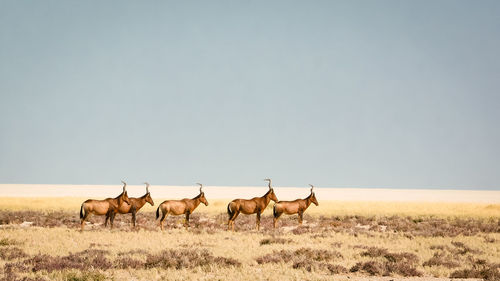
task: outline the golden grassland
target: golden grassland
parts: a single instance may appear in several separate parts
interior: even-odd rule
[[[21,248],[30,255],[42,253],[54,256],[60,256],[85,250],[97,244],[97,248],[109,250],[111,260],[118,259],[120,253],[138,249],[154,253],[166,248],[197,249],[207,249],[216,256],[232,257],[244,264],[240,267],[222,267],[189,269],[147,270],[111,270],[106,276],[118,279],[134,279],[149,280],[172,279],[185,280],[221,278],[236,280],[274,279],[282,274],[289,277],[283,279],[332,279],[331,275],[321,271],[293,270],[289,264],[283,263],[259,265],[255,259],[260,256],[284,249],[291,250],[302,248],[320,249],[331,248],[342,253],[343,258],[336,263],[350,269],[358,261],[370,260],[361,255],[362,250],[355,247],[360,246],[387,248],[394,252],[416,252],[421,260],[428,260],[434,255],[430,247],[434,245],[451,245],[452,240],[462,242],[483,253],[476,256],[496,263],[500,263],[500,237],[499,233],[488,235],[497,242],[489,243],[482,237],[427,238],[417,237],[412,239],[396,234],[392,235],[376,234],[354,236],[340,233],[332,233],[325,237],[314,237],[301,235],[287,234],[279,237],[291,241],[285,244],[260,245],[260,241],[270,236],[258,232],[247,233],[219,232],[215,234],[189,232],[189,230],[179,229],[164,231],[148,231],[128,232],[116,230],[111,231],[107,230],[91,231],[81,233],[71,229],[53,228],[55,229],[34,228],[32,229],[8,229],[1,232],[1,237],[21,242]],[[448,276],[452,270],[444,267],[426,268],[419,266],[418,268],[430,275],[440,277]],[[66,272],[54,272],[45,275],[51,279],[63,279]],[[136,254],[137,258],[144,259],[144,255]]]
[[[481,218],[500,217],[500,204],[474,203],[408,202],[387,202],[369,201],[365,202],[347,201],[335,201],[321,201],[319,206],[312,205],[306,212],[310,215],[340,216],[349,215],[376,216],[390,216],[392,215],[407,216],[468,217]],[[29,210],[40,211],[79,211],[80,205],[88,198],[68,197],[42,197],[38,198],[8,197],[0,197],[0,209],[19,211],[25,211]],[[215,200],[209,200],[209,205],[205,207],[202,203],[195,211],[212,215],[226,212],[226,206],[230,200],[225,200],[217,199]],[[145,205],[140,212],[154,212],[159,204],[166,199],[154,199],[156,206]],[[268,210],[273,205],[271,201]]]
[[[163,232],[154,227],[132,230],[128,224],[129,216],[122,216],[118,221],[116,230],[105,229],[100,225],[91,225],[83,232],[78,231],[78,210],[84,198],[0,198],[0,212],[47,214],[58,211],[68,215],[73,224],[54,227],[21,227],[13,224],[0,228],[0,272],[4,274],[4,280],[26,277],[32,280],[345,280],[350,279],[379,280],[381,273],[375,273],[376,277],[372,277],[369,269],[350,272],[358,263],[388,262],[384,254],[377,256],[370,255],[369,251],[380,250],[398,254],[403,253],[414,254],[418,261],[414,263],[415,269],[425,277],[447,278],[458,270],[473,268],[478,261],[484,260],[489,264],[500,264],[500,204],[452,203],[353,202],[321,201],[319,206],[311,206],[307,211],[304,226],[298,227],[295,216],[283,218],[280,230],[272,230],[271,225],[271,210],[266,210],[263,215],[263,230],[253,231],[255,216],[240,216],[236,222],[237,232],[225,232],[225,208],[228,200],[210,200],[209,206],[200,205],[193,216],[195,221],[189,229],[182,228],[182,217],[170,218],[168,229]],[[59,258],[88,250],[95,249],[106,251],[105,258],[114,265],[107,269],[92,268],[83,270],[72,268],[64,268],[56,270],[20,270],[9,273],[7,269],[15,263],[30,264],[27,259],[41,254]],[[402,227],[389,231],[382,231],[378,228],[365,228],[364,224],[395,220],[394,224],[400,224],[398,218],[411,217],[410,221],[429,223],[453,222],[455,218],[479,224],[492,224],[494,231],[478,231],[465,235],[420,235]],[[122,258],[129,257],[145,263],[155,254],[167,249],[197,252],[206,250],[210,255],[236,260],[240,265],[224,265],[222,261],[192,267],[188,265],[173,267],[158,266],[131,268],[115,266]],[[297,253],[304,249],[314,254],[305,259],[298,254],[290,259],[259,263],[258,259],[284,251]],[[155,206],[145,206],[138,215],[140,224],[156,225],[152,214],[163,200],[155,200]],[[441,265],[428,266],[423,264],[434,257],[438,252],[458,265],[452,267]],[[4,253],[16,248],[25,254],[8,259]],[[334,273],[325,267],[326,264],[343,268],[343,272]],[[342,255],[324,261],[323,252]],[[330,228],[346,221],[350,223],[343,228]],[[394,272],[389,280],[401,277],[403,273]],[[102,223],[103,217],[93,217],[93,223]],[[212,221],[211,227],[203,226]],[[365,219],[377,216],[381,219]]]

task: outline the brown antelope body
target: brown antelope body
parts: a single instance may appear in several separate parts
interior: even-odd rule
[[[191,199],[186,198],[181,200],[167,200],[161,203],[158,207],[156,213],[156,218],[158,220],[160,209],[162,213],[162,216],[160,220],[160,227],[163,231],[163,225],[165,220],[168,215],[180,215],[185,214],[185,227],[187,228],[189,225],[189,217],[198,206],[201,202],[207,206],[208,206],[208,202],[205,197],[204,193],[202,190],[202,184],[198,183],[200,186],[200,191],[199,195]]]
[[[260,197],[255,197],[251,199],[236,199],[230,202],[227,207],[227,212],[229,217],[228,222],[228,231],[231,227],[234,232],[234,222],[240,213],[247,214],[256,214],[256,229],[259,230],[260,228],[260,219],[262,213],[268,205],[271,200],[276,201],[278,200],[271,185],[271,179],[265,179],[268,183],[269,190],[264,196]]]
[[[136,225],[136,213],[147,203],[154,207],[154,203],[150,195],[149,189],[149,183],[146,182],[146,194],[141,197],[137,198],[128,198],[130,203],[124,202],[119,206],[117,213],[124,214],[126,214],[131,213],[132,217],[132,222],[134,228]],[[116,213],[111,213],[113,214],[106,214],[106,223],[107,225],[107,220],[111,218],[112,219],[114,220],[114,215],[115,217]],[[113,217],[110,216],[112,215]]]
[[[303,199],[297,199],[293,201],[280,201],[276,203],[273,207],[273,212],[274,218],[273,220],[274,228],[276,228],[279,217],[283,214],[289,215],[298,214],[298,221],[301,225],[303,220],[303,215],[306,209],[313,203],[318,207],[318,203],[316,199],[315,195],[313,191],[313,185],[309,185],[311,186],[311,193],[307,198]]]
[[[102,215],[111,216],[111,228],[113,228],[114,216],[112,215],[117,212],[120,205],[124,202],[129,203],[129,200],[126,189],[126,183],[122,181],[123,185],[124,184],[122,193],[115,198],[107,198],[103,200],[99,200],[89,199],[82,203],[80,211],[81,226],[81,230],[85,229],[84,228],[84,223],[87,218],[91,215]],[[106,218],[105,227],[107,226],[107,220]]]

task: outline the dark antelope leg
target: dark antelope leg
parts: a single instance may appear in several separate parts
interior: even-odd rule
[[[106,228],[108,224],[108,220],[110,219],[110,215],[112,215],[108,212],[106,215],[105,222],[105,228]]]
[[[277,226],[278,220],[282,214],[283,213],[277,213],[277,214],[274,218],[273,220],[274,228],[278,227]]]
[[[260,230],[260,226],[261,212],[260,210],[257,210],[256,226],[258,232]]]
[[[189,220],[190,212],[188,211],[186,212],[185,227],[188,228],[189,226]]]
[[[167,215],[167,213],[162,211],[162,218],[160,220],[160,227],[162,231],[164,227],[163,228],[164,221]]]
[[[136,225],[136,212],[135,209],[132,213],[132,220],[133,226],[135,229]]]
[[[111,213],[110,220],[111,229],[113,229],[114,225],[114,221],[116,214],[117,213]]]

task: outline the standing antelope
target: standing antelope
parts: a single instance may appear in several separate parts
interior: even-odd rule
[[[227,212],[229,217],[228,222],[228,231],[232,225],[232,229],[234,232],[234,222],[240,212],[247,215],[256,213],[256,227],[258,231],[260,228],[260,219],[262,213],[268,205],[271,199],[277,203],[277,198],[271,185],[271,179],[266,179],[263,181],[268,181],[268,185],[269,189],[265,195],[261,197],[255,197],[249,200],[245,199],[235,199],[227,205]]]
[[[126,189],[126,184],[123,180],[122,183],[124,184],[122,193],[118,197],[114,198],[107,198],[103,200],[97,200],[89,199],[82,203],[80,211],[81,227],[82,232],[84,228],[84,222],[91,214],[96,215],[102,215],[111,216],[111,227],[113,229],[114,215],[118,210],[119,206],[124,202],[130,203],[129,200]],[[107,226],[107,220],[106,218],[105,227]]]
[[[200,203],[202,203],[208,206],[208,202],[205,197],[204,193],[202,190],[202,183],[197,183],[200,187],[199,191],[200,191],[199,195],[191,199],[185,198],[181,200],[167,200],[161,203],[158,207],[156,211],[156,219],[159,219],[160,208],[162,212],[162,217],[160,221],[160,227],[163,231],[163,225],[164,221],[169,214],[174,215],[180,215],[185,214],[185,227],[187,228],[189,225],[189,218],[193,211],[197,208]]]
[[[118,209],[118,213],[123,214],[131,213],[132,215],[132,222],[134,228],[136,225],[136,213],[147,203],[154,207],[154,203],[150,195],[149,189],[149,183],[145,182],[146,188],[146,194],[139,198],[128,198],[130,203],[124,202],[120,205]],[[106,214],[106,223],[107,225],[107,220],[111,218],[113,221],[116,214],[117,213],[114,213],[110,214]]]
[[[310,194],[307,198],[303,199],[297,199],[293,201],[280,201],[274,204],[273,209],[273,213],[274,217],[273,221],[274,225],[274,228],[276,228],[279,217],[284,213],[288,215],[298,214],[298,220],[299,224],[302,224],[303,218],[303,214],[308,207],[313,203],[317,206],[319,205],[316,199],[315,195],[313,191],[314,185],[309,184],[311,187]]]

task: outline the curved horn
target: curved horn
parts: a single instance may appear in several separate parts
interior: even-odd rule
[[[273,188],[271,186],[271,179],[270,178],[266,178],[265,180],[264,178],[264,181],[268,181],[268,185],[269,189]]]
[[[126,190],[126,184],[127,186],[126,181],[125,183],[122,179],[121,183],[122,182],[124,186],[123,187],[123,192],[127,191]]]
[[[311,190],[310,190],[312,194],[314,186],[312,184],[308,184],[311,186]]]
[[[197,183],[200,187],[200,194],[202,191],[202,184],[201,183]]]
[[[149,183],[148,182],[144,182],[144,183],[146,186],[146,192],[149,193],[149,188],[148,190],[149,186]]]

